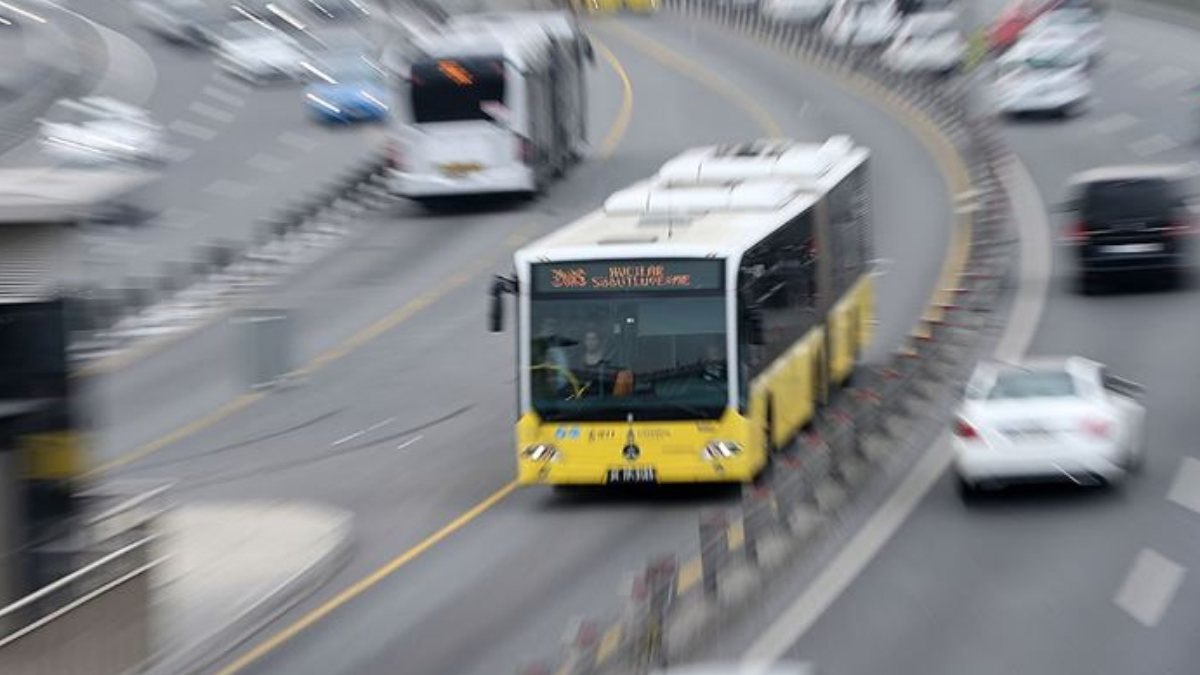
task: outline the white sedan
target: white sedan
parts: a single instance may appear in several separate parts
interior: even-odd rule
[[[911,16],[904,22],[891,43],[882,55],[883,63],[891,69],[900,72],[922,72],[949,73],[961,67],[965,59],[967,48],[966,41],[957,27],[957,14],[947,11],[917,13]]]
[[[40,120],[39,139],[45,153],[56,160],[73,165],[98,165],[116,163],[158,164],[164,161],[164,144],[165,130],[142,109],[108,97],[87,97],[80,99],[63,99],[56,102]]]
[[[279,29],[257,19],[231,22],[216,40],[217,62],[220,67],[234,76],[256,83],[275,81],[294,81],[303,79],[308,72],[307,53],[299,41]]]
[[[1098,61],[1105,47],[1105,38],[1100,17],[1090,9],[1073,7],[1053,10],[1041,16],[1025,29],[1023,35],[1031,37],[1046,37],[1074,41],[1079,49],[1091,63]]]
[[[980,489],[1040,481],[1064,481],[1089,485],[1114,483],[1140,468],[1144,456],[1145,410],[1139,402],[1141,387],[1108,373],[1105,365],[1080,357],[1033,359],[1020,364],[980,363],[967,386],[966,397],[957,414],[953,434],[956,470],[963,495],[968,496]]]
[[[991,87],[991,95],[999,113],[1013,115],[1031,113],[1056,113],[1065,117],[1081,111],[1089,104],[1093,91],[1087,60],[1074,42],[1042,37],[1033,37],[1021,40],[1001,57],[996,64],[996,76]]]

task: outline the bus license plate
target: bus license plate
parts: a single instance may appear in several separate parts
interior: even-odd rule
[[[655,469],[652,467],[624,467],[622,468],[614,468],[608,470],[606,483],[653,483],[657,481]]]

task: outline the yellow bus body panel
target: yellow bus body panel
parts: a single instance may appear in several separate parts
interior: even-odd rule
[[[623,4],[623,0],[579,0],[582,7],[585,12],[593,14],[610,14],[618,12],[622,9]]]
[[[654,467],[658,483],[749,482],[761,472],[767,461],[768,407],[771,411],[771,435],[775,448],[786,447],[816,415],[817,366],[821,359],[829,359],[830,389],[844,382],[856,365],[856,357],[874,337],[875,313],[873,280],[866,274],[849,289],[827,318],[827,325],[814,328],[750,383],[746,415],[728,408],[718,421],[646,421],[633,423],[635,441],[642,453],[636,461],[626,460],[622,454],[631,426],[625,422],[542,422],[535,413],[525,413],[516,426],[517,482],[522,485],[569,485],[604,484],[609,468]],[[737,443],[743,450],[736,457],[717,462],[703,458],[703,447],[716,440]],[[561,455],[554,461],[537,462],[522,456],[523,449],[540,444],[553,445]],[[830,354],[825,353],[826,330],[832,345]]]
[[[623,421],[601,422],[541,422],[536,414],[527,413],[519,421],[517,427],[517,482],[523,485],[604,484],[609,469],[654,467],[658,483],[747,482],[760,472],[765,462],[761,446],[761,434],[755,432],[747,419],[729,408],[719,420],[661,421],[634,422],[633,429],[635,443],[641,452],[637,460],[627,460],[622,453],[628,439],[630,425]],[[744,449],[734,457],[717,462],[703,458],[704,446],[717,440],[736,443]],[[523,456],[523,449],[540,444],[553,445],[560,455],[556,460],[537,462]]]
[[[653,13],[659,11],[659,0],[624,0],[624,5],[627,10],[636,13]]]

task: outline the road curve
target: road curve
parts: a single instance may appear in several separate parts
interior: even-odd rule
[[[878,255],[897,262],[880,294],[881,338],[873,354],[895,344],[922,309],[945,254],[951,205],[943,181],[919,142],[887,115],[758,48],[665,14],[654,19],[595,22],[594,31],[630,74],[634,101],[632,122],[612,158],[587,163],[530,209],[431,218],[406,211],[383,220],[366,238],[323,263],[275,299],[298,312],[303,355],[329,361],[297,387],[241,403],[114,470],[113,476],[176,478],[181,499],[304,496],[354,511],[361,541],[354,561],[323,594],[276,623],[264,638],[301,619],[302,636],[268,642],[276,647],[245,663],[245,672],[326,673],[493,673],[554,650],[564,626],[573,616],[614,609],[619,581],[652,553],[694,549],[697,510],[736,496],[732,490],[669,490],[653,498],[610,495],[562,501],[539,489],[500,493],[491,506],[428,546],[421,543],[511,482],[512,338],[483,332],[485,274],[506,269],[511,248],[594,207],[610,192],[652,172],[664,159],[689,146],[774,133],[767,120],[789,135],[814,139],[846,131],[874,149]],[[216,327],[184,342],[222,357],[218,362],[177,347],[142,368],[159,389],[129,389],[108,399],[120,417],[136,416],[137,402],[169,397],[166,372],[187,373],[181,363],[214,371],[210,408],[238,387],[228,327]],[[600,71],[594,81],[593,130],[617,116],[622,83],[611,71]],[[389,309],[394,312],[351,352],[329,348]],[[130,427],[118,434],[143,443],[148,432]],[[346,587],[357,591],[345,603],[326,604]],[[106,458],[119,459],[119,443],[107,443]]]
[[[1114,371],[1148,386],[1148,467],[1127,486],[1113,491],[1031,490],[965,507],[956,496],[952,476],[943,476],[863,572],[787,652],[788,657],[810,660],[831,675],[882,673],[921,675],[1037,673],[1193,673],[1200,654],[1193,635],[1200,616],[1200,585],[1188,571],[1200,563],[1200,472],[1194,440],[1196,382],[1200,381],[1194,346],[1200,323],[1196,286],[1167,292],[1148,289],[1089,298],[1076,294],[1071,261],[1062,248],[1054,252],[1051,289],[1042,322],[1028,351],[1032,354],[1081,354],[1109,364]],[[1098,101],[1088,114],[1075,120],[1010,123],[1007,132],[1013,147],[1049,203],[1061,200],[1068,175],[1099,164],[1197,161],[1197,117],[1183,95],[1200,80],[1200,60],[1194,48],[1200,36],[1177,27],[1115,13],[1106,20],[1110,48],[1096,74]],[[704,655],[736,657],[758,636],[742,634]]]

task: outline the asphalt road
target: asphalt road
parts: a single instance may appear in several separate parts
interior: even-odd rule
[[[402,208],[382,219],[371,233],[286,287],[271,301],[296,311],[300,355],[326,363],[294,388],[241,402],[180,441],[143,447],[142,458],[112,471],[114,478],[175,478],[180,499],[283,497],[325,501],[355,512],[360,542],[353,562],[323,593],[273,626],[280,628],[357,579],[416,545],[512,480],[513,336],[484,333],[486,273],[506,270],[512,248],[593,208],[609,193],[652,172],[663,160],[689,146],[780,133],[814,139],[845,131],[873,149],[878,255],[896,261],[879,294],[881,324],[873,355],[898,342],[924,304],[942,263],[949,224],[950,196],[922,146],[890,117],[766,51],[665,15],[652,19],[596,22],[595,32],[629,72],[633,94],[633,120],[612,157],[588,162],[531,208],[431,217]],[[698,507],[734,498],[737,490],[669,490],[654,497],[618,495],[555,499],[548,490],[532,489],[510,493],[489,510],[249,669],[253,672],[310,673],[494,673],[552,652],[572,616],[616,610],[620,580],[655,552],[693,550]],[[96,384],[103,430],[102,459],[113,459],[188,419],[201,417],[241,391],[232,328],[219,324]],[[593,80],[592,127],[597,138],[618,114],[622,87],[613,70],[600,65]],[[331,347],[391,310],[377,334],[347,354]]]
[[[1175,291],[1144,287],[1090,298],[1076,294],[1070,259],[1062,248],[1054,253],[1051,291],[1030,354],[1080,354],[1109,364],[1113,371],[1146,385],[1149,429],[1147,468],[1127,485],[1113,491],[1029,490],[986,500],[975,507],[964,506],[956,496],[952,476],[944,475],[862,573],[789,650],[788,657],[813,661],[828,675],[922,675],[1038,673],[1192,673],[1200,659],[1194,631],[1200,619],[1200,586],[1189,570],[1200,563],[1195,414],[1195,394],[1200,372],[1195,356],[1195,336],[1200,334],[1200,295],[1195,284]],[[1060,200],[1068,175],[1101,164],[1199,161],[1197,108],[1184,96],[1200,79],[1200,35],[1174,26],[1113,13],[1106,21],[1110,49],[1095,75],[1099,101],[1087,115],[1071,121],[1010,122],[1007,135],[1048,203]],[[736,657],[757,635],[744,635],[714,648],[707,657]]]
[[[87,94],[111,96],[146,108],[157,121],[167,127],[168,161],[159,181],[139,197],[143,206],[155,214],[149,221],[122,227],[109,226],[88,230],[86,260],[75,281],[111,288],[152,283],[156,276],[166,273],[171,264],[195,259],[198,247],[211,243],[251,241],[258,221],[269,216],[286,201],[301,198],[382,146],[386,131],[379,125],[325,128],[308,118],[299,84],[254,88],[217,70],[210,53],[169,44],[139,26],[129,3],[98,0],[78,0],[65,4],[92,21],[102,35],[107,69]],[[4,158],[4,165],[15,166],[46,163],[35,142],[29,142]]]

